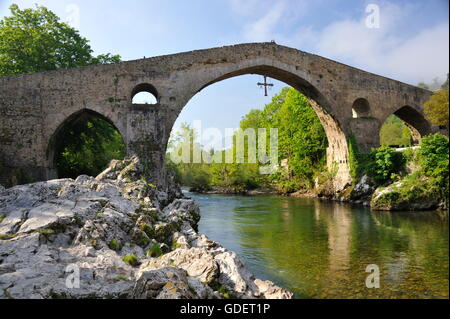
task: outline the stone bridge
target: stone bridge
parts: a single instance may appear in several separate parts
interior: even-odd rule
[[[84,116],[97,116],[110,122],[119,130],[126,144],[128,156],[136,154],[150,160],[151,175],[155,183],[164,186],[166,178],[164,160],[167,144],[173,125],[181,111],[191,98],[205,87],[225,79],[245,74],[261,74],[284,82],[307,96],[323,124],[329,143],[327,158],[329,167],[337,165],[336,187],[341,189],[351,182],[348,165],[348,138],[353,135],[361,151],[367,151],[379,145],[379,129],[389,115],[395,114],[409,125],[416,139],[436,130],[423,116],[423,103],[432,95],[429,91],[351,67],[322,57],[272,43],[255,43],[222,47],[156,57],[107,65],[99,65],[14,76],[0,77],[0,183],[7,185],[19,183],[18,176],[26,180],[46,180],[58,177],[54,162],[55,150],[62,141],[59,136],[62,128],[72,124]],[[145,91],[153,93],[158,103],[141,105],[132,103],[133,95]]]

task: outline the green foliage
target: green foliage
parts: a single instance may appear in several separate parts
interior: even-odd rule
[[[50,236],[51,235],[55,234],[55,231],[51,229],[40,229],[39,228],[38,233],[45,236],[46,237]]]
[[[80,175],[84,174],[92,176],[98,175],[108,164],[113,159],[123,159],[125,155],[125,146],[119,132],[110,124],[104,120],[99,118],[92,117],[77,121],[76,123],[62,130],[57,138],[64,143],[57,149],[55,160],[58,171],[59,177],[66,177],[75,178]]]
[[[94,57],[88,40],[81,36],[79,32],[60,20],[56,15],[45,7],[36,5],[36,9],[26,9],[22,10],[14,3],[10,7],[11,15],[0,20],[0,76],[44,71],[103,63],[114,63],[120,61],[120,55],[105,54]]]
[[[146,223],[141,223],[139,226],[140,229],[145,232],[148,237],[152,238],[154,236],[155,232],[153,227]]]
[[[156,258],[162,255],[163,255],[160,244],[156,243],[150,247],[147,252],[147,256]]]
[[[108,246],[111,250],[118,251],[122,248],[122,246],[121,242],[115,239],[112,239],[108,245]]]
[[[448,89],[442,89],[435,92],[431,97],[424,105],[424,111],[428,120],[435,125],[444,126],[449,126],[449,93]]]
[[[7,216],[1,215],[0,216],[0,223],[3,222],[3,221],[6,217]]]
[[[397,146],[404,147],[412,145],[412,139],[410,131],[403,121],[394,115],[390,115],[381,128],[380,133],[380,144],[384,146]]]
[[[213,291],[217,291],[218,292],[222,295],[224,299],[233,299],[237,297],[227,289],[224,285],[220,284],[217,280],[213,280],[213,281],[208,283],[208,285]]]
[[[439,188],[437,187],[432,179],[424,177],[420,171],[417,171],[412,174],[405,176],[400,182],[394,186],[389,186],[393,189],[377,197],[376,202],[376,206],[379,208],[383,208],[388,210],[394,207],[400,208],[405,207],[411,207],[410,203],[424,202],[428,202],[439,197]]]
[[[172,240],[171,247],[172,250],[177,250],[175,249],[181,248],[181,244],[179,244],[176,240]]]
[[[440,134],[434,134],[422,138],[419,153],[418,152],[419,163],[425,176],[432,178],[433,184],[439,191],[442,198],[448,198],[449,184],[449,142],[448,138]]]
[[[205,192],[211,189],[210,183],[210,179],[209,174],[205,171],[201,170],[197,170],[193,172],[192,177],[190,190],[194,192],[201,192],[199,193]]]
[[[137,245],[141,247],[145,247],[150,243],[150,239],[145,235],[141,236],[137,237],[139,238],[135,238],[134,243]]]
[[[349,168],[350,174],[353,180],[353,182],[357,182],[359,178],[368,173],[369,169],[368,168],[372,160],[370,154],[360,152],[354,135],[350,135],[348,139],[349,157]]]
[[[399,173],[403,171],[404,166],[406,162],[405,158],[401,152],[398,152],[391,148],[384,146],[377,149],[373,149],[370,154],[372,160],[369,165],[368,169],[370,174],[377,183],[381,184],[392,181]]]
[[[125,256],[122,259],[124,262],[134,267],[136,267],[140,265],[141,263],[139,259],[136,255],[132,254]]]
[[[128,276],[124,275],[118,275],[116,278],[116,280],[121,281],[128,281],[130,280]]]
[[[249,144],[248,139],[244,138],[244,154],[243,163],[236,163],[238,133],[233,137],[233,145],[230,149],[214,152],[214,158],[221,159],[220,163],[214,160],[211,164],[199,163],[182,163],[178,164],[168,161],[168,168],[175,172],[175,176],[183,185],[190,186],[193,191],[204,192],[215,186],[222,187],[233,192],[243,192],[260,187],[274,187],[284,192],[290,192],[295,191],[299,188],[309,188],[313,183],[314,176],[325,168],[327,141],[325,133],[319,119],[310,105],[308,99],[293,88],[284,88],[280,93],[274,96],[271,102],[265,106],[263,110],[252,110],[244,116],[240,124],[240,128],[243,132],[249,129],[254,129],[258,141],[258,129],[263,128],[267,130],[268,135],[271,128],[278,128],[278,161],[286,160],[288,164],[286,171],[280,171],[271,175],[260,175],[261,164],[257,163],[251,163],[248,156]],[[205,154],[212,154],[212,151],[203,150],[196,139],[196,133],[188,124],[182,124],[181,132],[171,137],[169,144],[169,155],[179,150],[181,145],[189,143],[191,152],[190,159],[192,160],[193,149],[200,150]],[[235,163],[225,163],[226,154],[232,154]],[[269,136],[267,137],[267,153],[269,153]],[[258,142],[254,148],[258,149]]]

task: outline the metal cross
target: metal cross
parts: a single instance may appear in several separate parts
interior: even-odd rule
[[[265,92],[265,96],[268,96],[268,92],[267,88],[269,87],[273,87],[273,84],[271,83],[267,83],[267,78],[268,77],[264,76],[264,83],[258,82],[257,85],[261,87],[264,87]]]

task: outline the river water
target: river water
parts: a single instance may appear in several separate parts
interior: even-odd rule
[[[199,231],[237,253],[256,277],[271,281],[294,292],[296,298],[448,298],[448,264],[449,260],[448,237],[448,216],[433,212],[372,212],[367,208],[334,202],[311,199],[274,196],[256,196],[210,195],[185,193],[200,205],[202,215],[199,225]],[[367,265],[376,265],[379,270],[379,288],[367,288],[366,281],[369,275],[371,280],[376,273],[366,272]]]

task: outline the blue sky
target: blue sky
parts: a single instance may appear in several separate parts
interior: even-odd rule
[[[369,1],[357,0],[149,0],[106,1],[102,0],[44,0],[18,1],[0,0],[0,17],[9,14],[8,6],[16,2],[21,8],[33,7],[35,3],[46,6],[62,18],[78,28],[82,35],[89,39],[96,54],[109,52],[121,55],[123,60],[127,60],[246,42],[257,42],[274,40],[278,43],[316,54],[375,73],[413,84],[423,81],[430,82],[437,77],[443,81],[449,69],[449,33],[448,0]],[[221,129],[238,126],[240,118],[252,108],[260,108],[271,100],[255,85],[262,77],[247,75],[220,82],[205,89],[191,100],[180,116],[178,123],[185,121],[202,120],[204,127],[216,127]],[[380,9],[380,28],[367,28],[364,22],[367,17],[366,8],[368,4],[376,4]],[[275,85],[269,95],[277,93],[284,84],[272,79]],[[74,13],[79,12],[79,19],[73,19]]]

